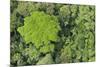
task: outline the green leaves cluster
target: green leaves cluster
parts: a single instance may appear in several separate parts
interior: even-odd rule
[[[55,16],[46,15],[45,13],[41,12],[33,12],[31,16],[25,18],[24,26],[18,28],[18,31],[22,36],[25,40],[26,42],[26,44],[31,42],[34,43],[35,47],[38,48],[44,44],[46,45],[50,44],[50,41],[57,41],[58,36],[57,35],[57,34],[60,29],[57,19]]]
[[[52,56],[49,54],[47,54],[44,58],[40,59],[38,63],[37,61],[37,65],[44,64],[53,64],[54,63],[53,60]]]
[[[26,53],[24,54],[29,53],[26,55],[30,55],[28,56],[32,59],[30,60],[37,59],[37,57],[38,57],[40,53],[44,53],[45,54],[49,52],[53,52],[54,50],[54,44],[50,43],[50,41],[55,41],[53,42],[57,41],[58,37],[57,34],[60,29],[60,27],[56,17],[54,16],[47,15],[43,12],[33,12],[31,16],[26,17],[24,20],[24,26],[20,27],[17,29],[18,31],[21,35],[25,41],[26,45],[27,44],[31,43],[35,45],[33,46],[37,48],[33,48],[32,46],[28,46],[30,47],[25,49]]]
[[[65,41],[66,47],[65,45],[63,50],[62,48],[62,53],[60,58],[63,58],[62,62],[83,62],[94,61],[95,59],[95,18],[92,17],[95,17],[95,12],[92,11],[95,10],[94,7],[88,6],[79,6],[78,8],[79,14],[78,12],[77,16],[74,21],[74,27],[72,27],[72,29],[70,31],[73,35],[66,39],[66,43]]]

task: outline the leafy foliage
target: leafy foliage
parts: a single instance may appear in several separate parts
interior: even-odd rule
[[[53,60],[52,56],[49,54],[48,54],[40,60],[39,61],[38,63],[37,61],[37,65],[42,64],[53,64],[54,63]]]
[[[63,47],[65,48],[61,50],[63,50],[61,55],[62,61],[63,63],[65,59],[65,62],[84,62],[93,61],[95,60],[94,56],[95,58],[95,47],[94,43],[95,45],[94,40],[95,42],[94,35],[94,23],[95,25],[94,20],[96,20],[91,17],[95,16],[94,13],[93,11],[92,13],[92,9],[89,9],[92,7],[88,6],[79,6],[79,12],[77,17],[76,17],[74,25],[75,25],[70,32],[74,33],[73,34],[72,37],[71,37],[67,39],[66,40],[65,44],[67,45]],[[90,56],[91,58],[93,60],[90,60]],[[90,55],[91,53],[91,57]],[[90,52],[91,51],[93,52]]]
[[[31,12],[37,10],[35,6],[33,4],[35,3],[31,2],[24,2],[22,1],[18,3],[18,5],[17,9],[18,13],[22,15],[22,16],[26,16],[30,15]]]
[[[50,41],[56,41],[58,37],[57,34],[57,33],[60,29],[58,22],[56,18],[57,17],[47,15],[42,12],[33,12],[31,16],[30,17],[26,17],[25,19],[24,26],[23,27],[19,27],[18,30],[18,31],[22,36],[25,40],[27,44],[28,43],[30,42],[34,43],[35,47],[38,48],[43,44],[48,45]]]
[[[16,66],[29,65],[50,64],[67,63],[86,62],[90,62],[95,61],[95,6],[91,5],[81,5],[63,4],[49,3],[45,3],[41,2],[41,3],[25,1],[21,1],[11,0],[11,16],[10,20],[11,20],[10,24],[11,42],[10,41],[11,47],[10,45],[11,53],[11,58],[10,56],[11,62],[10,60],[12,67]]]

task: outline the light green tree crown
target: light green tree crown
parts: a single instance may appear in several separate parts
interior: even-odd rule
[[[43,12],[33,12],[31,15],[31,16],[26,17],[24,20],[24,26],[20,27],[17,29],[18,31],[24,39],[26,42],[26,44],[31,42],[35,44],[36,48],[39,48],[41,45],[46,44],[46,45],[49,44],[50,41],[56,41],[58,37],[58,35],[57,34],[60,29],[60,28],[57,18],[55,16],[51,16],[46,14]]]

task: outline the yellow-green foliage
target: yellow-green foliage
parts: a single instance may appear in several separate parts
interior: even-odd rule
[[[60,29],[59,24],[56,17],[54,16],[47,15],[43,12],[33,12],[31,15],[31,16],[26,17],[24,20],[24,26],[18,28],[18,31],[22,36],[26,42],[26,44],[30,43],[30,42],[34,43],[35,47],[38,48],[44,44],[47,45],[51,42],[49,41],[57,41],[58,36],[57,35],[57,34]]]

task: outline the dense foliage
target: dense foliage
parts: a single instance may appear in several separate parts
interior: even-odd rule
[[[10,24],[11,42],[10,41],[11,47],[10,45],[11,53],[11,64],[12,66],[25,65],[30,65],[49,64],[68,63],[84,62],[88,62],[95,61],[95,6],[91,5],[76,5],[68,4],[46,3],[42,3],[23,1],[19,1],[11,0],[11,16],[10,20],[11,20]]]
[[[23,27],[19,27],[18,30],[18,31],[24,39],[26,43],[27,44],[31,42],[34,43],[35,47],[38,48],[41,46],[42,46],[42,44],[48,45],[49,43],[49,41],[56,41],[58,36],[57,37],[57,32],[58,32],[60,28],[56,17],[47,15],[45,13],[41,12],[33,12],[31,16],[29,17],[27,17],[24,19],[25,23],[24,21],[24,26]]]

